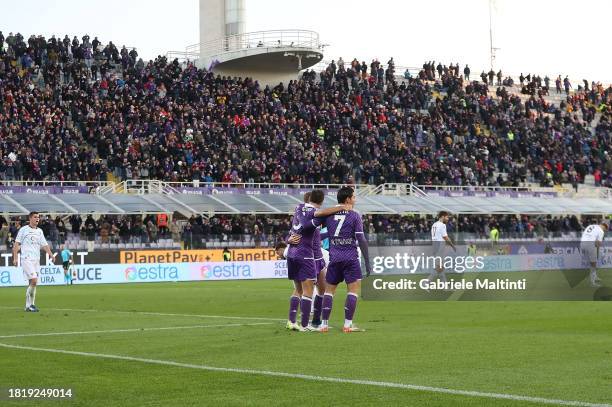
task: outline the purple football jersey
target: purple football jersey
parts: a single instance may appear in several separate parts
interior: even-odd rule
[[[293,258],[314,259],[313,244],[314,233],[317,229],[318,224],[320,223],[314,216],[316,209],[315,207],[309,204],[299,204],[295,211],[293,222],[292,233],[301,235],[301,241],[296,245],[290,245],[288,253],[288,258]]]
[[[314,232],[313,237],[313,250],[314,258],[317,259],[322,259],[323,255],[321,249],[321,238],[320,227],[317,227]]]
[[[307,204],[303,203],[299,203],[301,204],[297,205],[294,211],[294,215],[292,221],[292,227],[299,226],[299,220],[298,216],[302,211],[304,207]]]
[[[342,211],[330,216],[325,219],[325,223],[328,231],[329,241],[329,245],[330,263],[351,260],[359,258],[357,246],[356,234],[363,234],[363,225],[361,217],[358,212],[352,210],[350,211]]]

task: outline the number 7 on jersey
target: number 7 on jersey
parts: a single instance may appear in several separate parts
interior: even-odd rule
[[[334,233],[334,237],[338,237],[344,222],[346,217],[346,215],[335,215],[334,218],[335,221],[339,221],[338,227],[336,229]]]

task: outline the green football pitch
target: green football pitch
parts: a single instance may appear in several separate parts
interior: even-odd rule
[[[359,301],[355,322],[367,332],[342,334],[344,289],[336,295],[329,334],[289,332],[284,329],[290,292],[287,280],[246,281],[38,287],[37,296],[40,313],[24,313],[25,287],[0,289],[0,406],[57,405],[94,406],[282,406],[302,403],[324,405],[487,406],[562,405],[585,406],[611,406],[612,400],[612,305],[608,302],[443,302]],[[6,400],[8,388],[71,388],[72,400]]]

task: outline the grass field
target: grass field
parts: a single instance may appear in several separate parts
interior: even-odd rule
[[[355,321],[368,332],[350,335],[333,328],[328,334],[288,332],[284,329],[290,284],[284,280],[39,287],[37,295],[38,314],[23,312],[25,288],[0,289],[0,388],[17,387],[73,388],[74,399],[61,401],[1,401],[1,406],[56,405],[95,406],[277,406],[302,403],[326,405],[487,406],[514,406],[556,404],[592,406],[612,404],[612,305],[608,302],[359,302]],[[331,324],[336,327],[342,326],[344,290],[336,296]]]

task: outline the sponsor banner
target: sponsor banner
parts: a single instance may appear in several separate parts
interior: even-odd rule
[[[287,278],[287,267],[285,261],[276,261],[240,262],[207,262],[185,263],[156,263],[134,264],[104,264],[71,266],[70,270],[75,284],[127,283],[148,282],[211,281],[258,279]],[[39,273],[39,285],[60,285],[65,284],[63,267],[59,266],[41,266]],[[0,287],[21,286],[27,285],[27,281],[24,277],[21,268],[15,267],[0,268]]]
[[[520,243],[516,242],[506,244],[510,249],[509,254],[516,254],[520,255],[531,254],[555,254],[580,255],[580,241],[544,241],[536,243]],[[612,252],[612,241],[603,240],[600,252],[603,253],[608,253]]]
[[[85,249],[81,250],[71,250],[73,264],[77,265],[88,264],[108,264],[119,263],[119,251],[105,251],[89,252]],[[12,252],[0,252],[0,267],[10,267],[13,263],[13,257]],[[45,253],[41,251],[40,262],[41,265],[53,266],[53,263],[49,257]],[[56,262],[61,262],[61,257],[59,247],[56,243],[54,251],[52,252],[56,253]]]
[[[198,262],[210,262],[223,261],[223,250],[219,249],[203,249],[201,250],[141,250],[121,251],[119,255],[119,262],[124,264],[137,263],[175,263]],[[230,252],[232,261],[267,261],[277,259],[276,251],[272,248],[250,248],[248,249],[230,249]]]
[[[426,188],[424,190],[429,196],[450,197],[510,197],[514,198],[521,197],[530,198],[534,197],[549,198],[553,198],[558,196],[557,192],[543,192],[521,191],[507,190],[509,191],[471,191],[465,190],[461,191],[453,190],[430,190]]]
[[[92,284],[104,282],[103,270],[109,265],[96,264],[98,265],[76,265],[69,267],[72,274],[74,283],[79,284]],[[59,285],[64,284],[64,271],[62,266],[51,265],[49,266],[41,266],[39,272],[38,285]],[[23,274],[22,268],[18,267],[2,267],[0,270],[0,287],[19,286],[24,286],[28,284]]]
[[[0,186],[0,194],[14,194],[21,193],[44,194],[69,194],[88,193],[89,191],[88,187],[84,186]]]
[[[180,187],[176,189],[182,194],[203,195],[217,194],[221,195],[228,194],[232,195],[239,194],[256,195],[260,196],[271,195],[285,195],[302,196],[304,193],[313,190],[306,188],[246,188],[224,187],[216,187],[204,186],[202,187]],[[557,192],[543,192],[521,191],[510,190],[504,191],[480,191],[458,190],[431,190],[424,188],[425,192],[431,196],[454,197],[526,197],[530,198],[532,197],[553,198],[558,196]],[[338,191],[335,189],[322,189],[326,195],[335,195]]]
[[[300,188],[234,188],[226,187],[228,188],[218,187],[181,187],[177,190],[182,194],[199,195],[211,195],[209,194],[222,195],[227,194],[232,195],[241,194],[261,196],[270,195],[297,195],[302,196],[304,193],[312,191],[312,189]],[[330,189],[321,189],[327,195],[335,195],[338,190]]]

